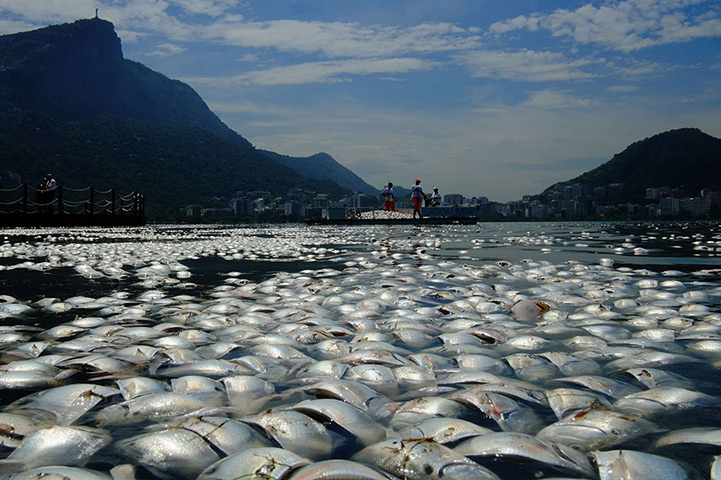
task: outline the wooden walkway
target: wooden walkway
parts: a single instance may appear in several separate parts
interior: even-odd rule
[[[42,191],[25,183],[13,188],[0,189],[0,227],[37,227],[42,226],[63,227],[92,226],[140,226],[146,224],[144,198],[141,193],[134,192],[124,195],[118,194],[115,189],[105,190],[98,190],[93,187],[78,189],[59,186],[50,191]]]

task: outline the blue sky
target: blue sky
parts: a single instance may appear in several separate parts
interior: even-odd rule
[[[98,7],[100,17],[114,23],[126,57],[192,86],[225,123],[260,148],[298,157],[324,151],[374,186],[381,187],[388,181],[408,187],[419,177],[428,191],[436,184],[441,191],[508,201],[532,194],[604,163],[633,142],[675,128],[694,127],[721,138],[721,2],[698,0],[560,1],[552,0],[250,0],[0,0],[0,35],[92,17]]]

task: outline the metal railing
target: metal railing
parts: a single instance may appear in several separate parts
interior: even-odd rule
[[[115,189],[101,190],[91,187],[76,189],[60,186],[50,190],[42,190],[24,183],[13,188],[0,189],[0,214],[57,214],[80,215],[121,215],[144,216],[144,195],[138,192],[133,192],[124,195],[117,193]]]

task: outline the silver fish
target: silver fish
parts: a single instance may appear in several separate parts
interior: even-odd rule
[[[397,433],[402,438],[423,438],[430,439],[440,444],[452,444],[472,437],[494,433],[493,430],[483,427],[469,421],[456,418],[439,417],[441,418],[432,418],[415,425],[404,428]]]
[[[619,411],[630,413],[641,416],[650,416],[656,414],[675,412],[697,408],[721,407],[721,400],[708,394],[676,387],[658,387],[626,396],[614,403],[613,407]]]
[[[512,432],[496,432],[485,435],[473,437],[459,444],[453,450],[472,459],[481,458],[519,458],[544,464],[563,473],[580,474],[592,476],[595,472],[584,454],[564,445],[551,442],[545,442],[529,435]]]
[[[60,425],[70,425],[101,402],[120,393],[118,389],[91,384],[74,384],[48,389],[22,398],[11,404],[8,408],[15,409],[30,410],[37,409],[53,414]]]
[[[636,437],[658,431],[658,427],[649,421],[610,410],[596,409],[589,409],[562,419],[545,427],[536,434],[537,438],[544,441],[550,441],[567,445],[586,451],[614,446]]]
[[[451,394],[449,398],[476,409],[495,422],[503,431],[512,431],[532,434],[542,429],[543,423],[536,413],[529,408],[504,395],[486,391],[473,387],[465,391]]]
[[[239,478],[253,480],[281,479],[286,477],[289,472],[310,464],[310,460],[304,458],[288,450],[270,447],[245,450],[222,459],[211,465],[198,476],[197,480],[234,480]]]
[[[284,448],[312,460],[321,460],[330,458],[335,448],[341,445],[343,441],[321,424],[308,416],[297,411],[282,411],[268,410],[257,415],[246,417],[242,421],[260,426],[264,431]]]
[[[157,475],[163,478],[169,477],[181,479],[194,479],[207,467],[219,460],[219,456],[200,435],[189,430],[178,428],[144,434],[117,442],[116,447],[123,455],[132,461],[144,466]]]
[[[83,480],[117,480],[109,475],[96,471],[83,468],[66,466],[46,466],[44,467],[39,467],[27,470],[23,472],[6,475],[3,478],[7,480],[35,480],[42,479]]]
[[[598,408],[610,406],[610,402],[606,400],[598,394],[584,390],[569,388],[559,388],[546,391],[546,395],[550,406],[559,420],[569,415],[578,413],[591,408]]]
[[[84,427],[53,426],[33,432],[24,438],[20,445],[10,453],[6,460],[0,461],[0,473],[11,473],[42,466],[56,465],[81,466],[86,462],[100,449],[111,443],[112,438],[106,431],[94,428]]]
[[[381,442],[367,447],[353,455],[351,460],[376,466],[393,475],[410,480],[442,479],[447,480],[501,480],[495,474],[449,448],[429,440],[403,440],[395,439]]]
[[[647,453],[629,450],[614,450],[602,452],[592,452],[598,465],[600,480],[684,480],[690,478],[690,474],[675,462],[667,458]]]
[[[363,445],[369,445],[378,442],[384,438],[386,434],[385,428],[383,427],[365,412],[347,403],[333,399],[320,399],[304,401],[292,406],[290,408],[305,414],[313,418],[317,418],[321,417],[324,421],[329,421],[335,423],[356,437]]]

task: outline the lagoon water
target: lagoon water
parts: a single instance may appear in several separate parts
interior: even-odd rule
[[[710,478],[721,466],[714,463],[721,450],[721,226],[717,223],[484,223],[472,226],[363,226],[335,227],[292,225],[207,226],[203,225],[150,226],[139,229],[4,229],[0,254],[0,397],[4,411],[0,412],[0,476],[61,464],[104,478],[115,465],[131,465],[137,478],[194,478],[216,461],[203,478],[223,478],[221,465],[250,448],[282,449],[301,460],[268,460],[279,472],[268,478],[304,478],[303,464],[334,459],[347,460],[327,468],[360,469],[360,464],[399,478],[614,478],[609,470],[628,469],[627,478]],[[444,448],[436,463],[399,465],[381,442],[405,440],[413,427],[413,440]],[[54,455],[37,438],[42,434],[52,437],[59,426],[79,432],[82,455]],[[250,442],[221,440],[187,420],[251,429],[263,439]],[[362,413],[363,433],[347,424],[346,414],[314,402],[330,398]],[[457,419],[487,430],[451,437],[461,427],[426,423],[436,419]],[[481,467],[486,474],[451,469],[466,461]],[[180,431],[203,439],[198,445],[171,437]],[[13,423],[30,418],[34,424],[25,431]],[[539,456],[537,440],[556,453]],[[489,435],[493,446],[480,446],[477,439]],[[68,401],[47,401],[56,390]],[[632,472],[632,465],[644,464],[644,472]],[[150,388],[139,379],[156,379]],[[277,469],[294,461],[298,468]]]

